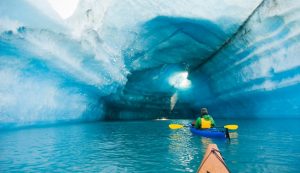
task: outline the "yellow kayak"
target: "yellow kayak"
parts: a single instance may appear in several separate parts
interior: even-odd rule
[[[220,153],[216,144],[209,144],[203,159],[200,166],[199,167],[197,173],[228,173],[230,172],[223,159]]]

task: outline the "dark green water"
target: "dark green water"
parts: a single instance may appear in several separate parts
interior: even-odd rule
[[[228,141],[204,138],[192,135],[187,128],[175,130],[170,130],[167,126],[171,123],[180,123],[185,124],[190,122],[190,120],[170,120],[166,121],[146,121],[124,122],[104,122],[84,124],[63,125],[39,128],[30,128],[15,130],[2,130],[0,133],[0,172],[120,172],[195,172],[201,161],[206,148],[209,143],[216,143],[221,151],[226,163],[232,172],[250,173],[257,172],[269,173],[272,172],[299,172],[300,168],[300,120],[216,120],[218,125],[231,124],[239,124],[239,129],[235,132],[231,133],[231,142]]]

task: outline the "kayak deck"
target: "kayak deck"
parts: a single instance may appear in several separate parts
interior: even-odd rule
[[[226,131],[222,129],[222,130],[217,128],[203,129],[197,129],[191,126],[190,129],[190,130],[193,134],[205,137],[212,138],[221,138],[225,139],[227,138],[226,133]]]
[[[230,172],[223,159],[216,144],[209,144],[207,149],[200,166],[199,167],[197,171],[197,173],[228,173]]]

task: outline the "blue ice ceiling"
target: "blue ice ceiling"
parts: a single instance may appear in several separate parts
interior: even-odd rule
[[[60,122],[89,121],[109,119],[150,119],[162,117],[179,118],[191,117],[203,106],[208,107],[214,116],[221,117],[247,118],[252,117],[299,117],[300,90],[299,29],[300,3],[295,0],[286,1],[258,0],[243,3],[232,0],[209,0],[204,3],[196,0],[185,1],[177,0],[171,2],[160,0],[153,1],[115,0],[92,0],[80,1],[76,10],[70,18],[63,20],[50,8],[49,4],[30,0],[2,0],[0,5],[0,126],[18,126],[36,124],[47,124]],[[170,81],[174,75],[183,73],[187,72],[192,85],[187,88],[179,88]]]

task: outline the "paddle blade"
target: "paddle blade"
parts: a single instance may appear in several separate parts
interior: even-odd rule
[[[226,128],[230,130],[234,130],[238,129],[238,125],[225,125],[224,128]]]
[[[177,124],[170,124],[169,127],[171,129],[179,129],[185,127],[183,125]]]

